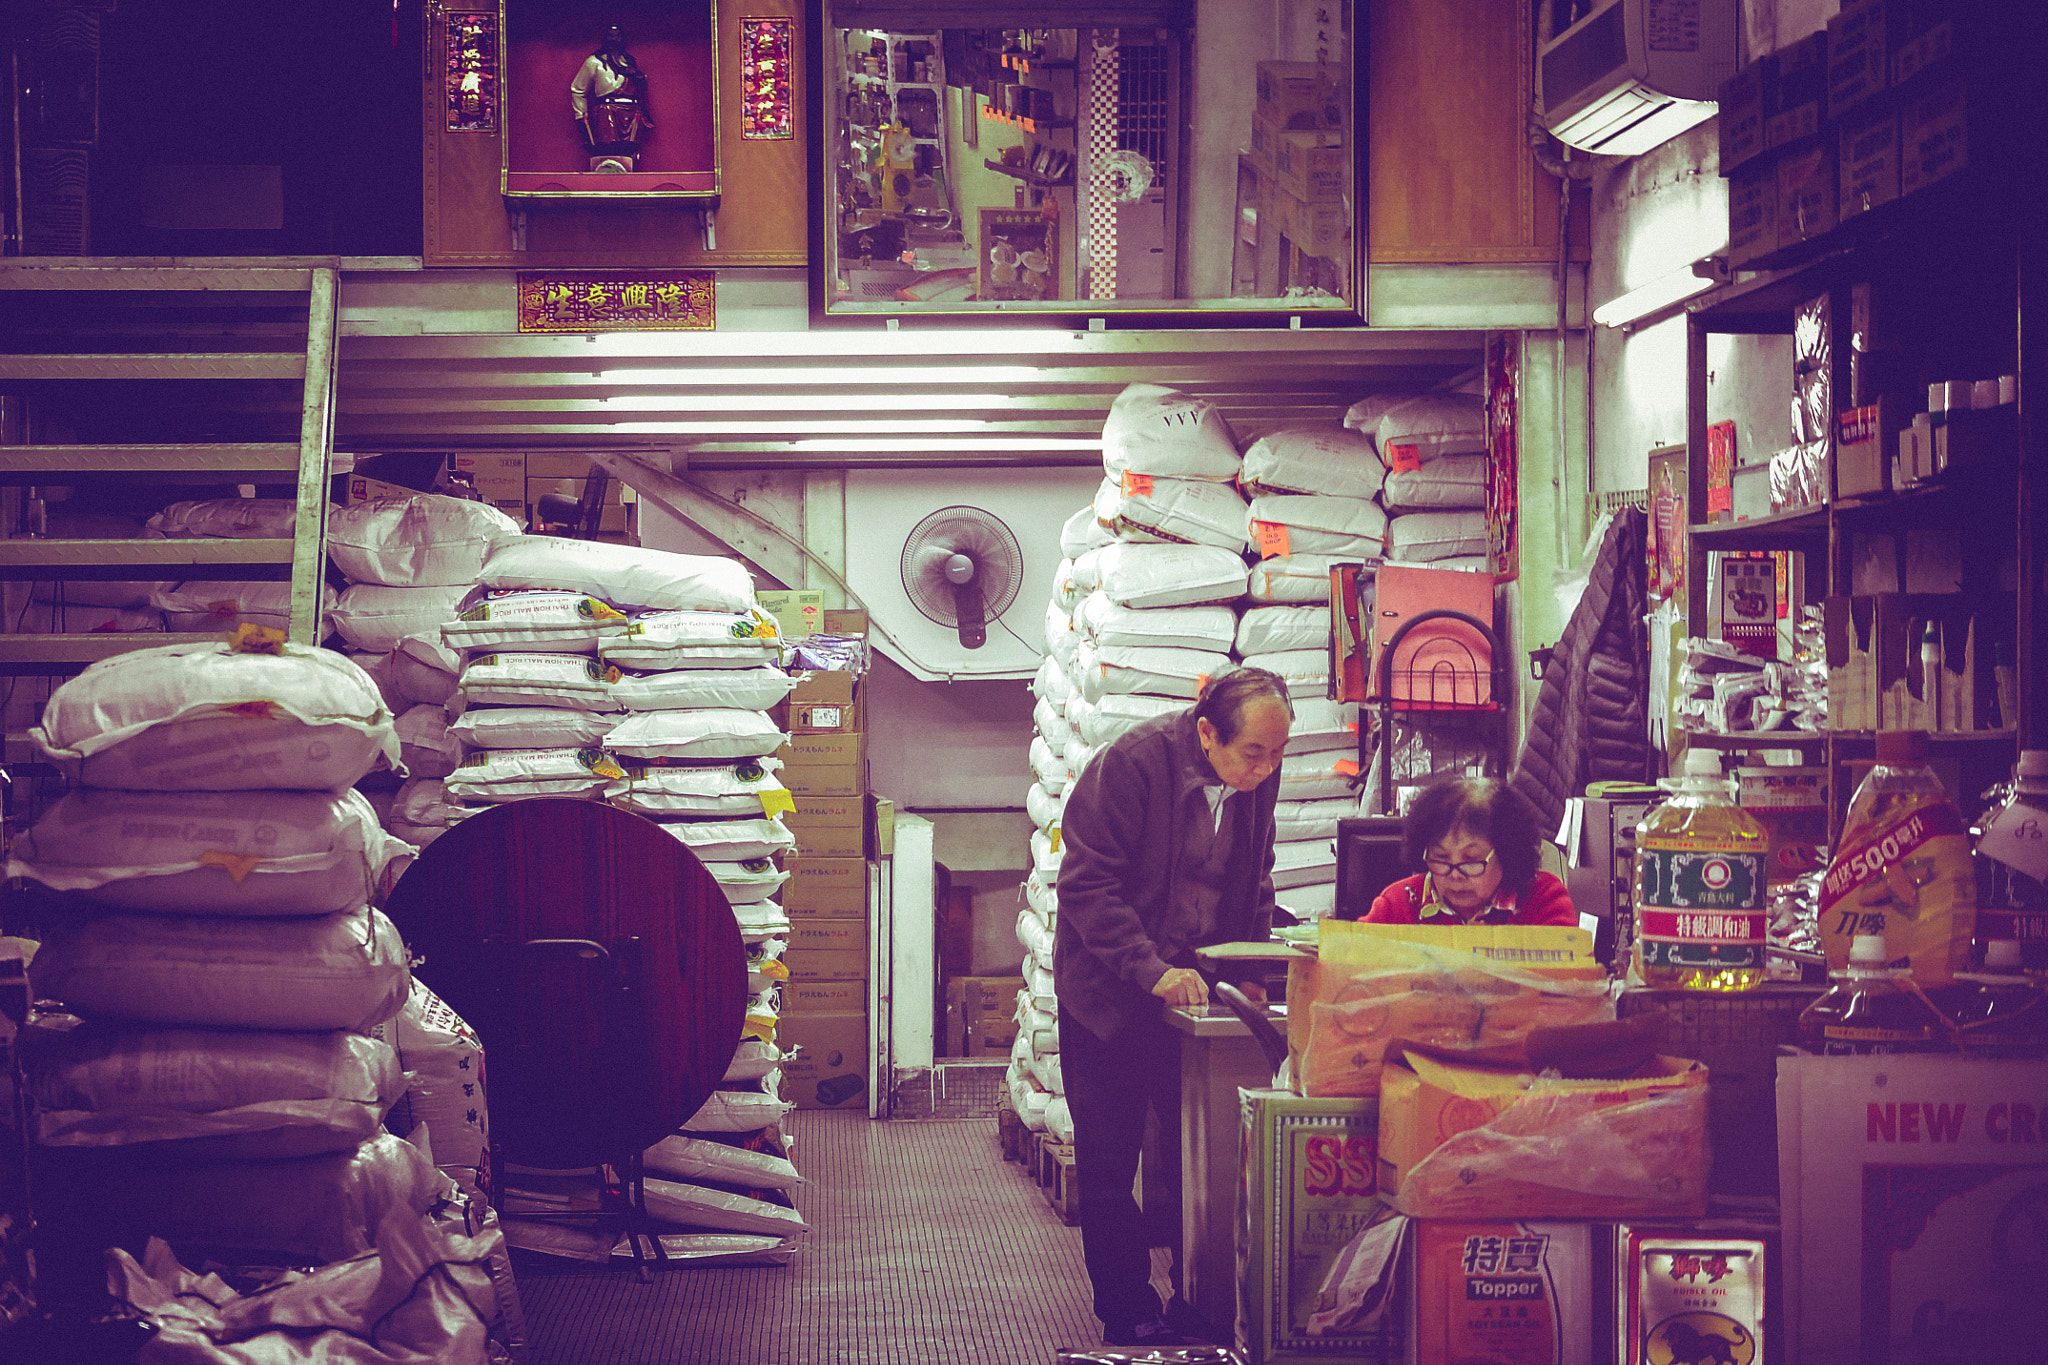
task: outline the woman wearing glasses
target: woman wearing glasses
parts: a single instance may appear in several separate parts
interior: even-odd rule
[[[1436,784],[1417,795],[1406,816],[1403,831],[1404,851],[1409,863],[1427,869],[1385,888],[1365,918],[1367,922],[1453,926],[1464,924],[1577,925],[1579,921],[1565,885],[1558,877],[1538,869],[1539,834],[1536,813],[1525,798],[1494,779],[1459,779]]]

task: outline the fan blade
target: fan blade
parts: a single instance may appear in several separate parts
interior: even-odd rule
[[[986,643],[986,616],[984,595],[977,581],[971,580],[954,588],[959,639],[963,648],[978,649]]]

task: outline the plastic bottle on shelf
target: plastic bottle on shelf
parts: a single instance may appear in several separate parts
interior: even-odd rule
[[[1922,989],[1945,986],[1967,965],[1975,923],[1976,877],[1966,825],[1927,760],[1928,738],[1923,731],[1888,730],[1876,736],[1876,760],[1853,794],[1821,890],[1820,938],[1831,969],[1845,967],[1854,938],[1879,934],[1910,968]]]
[[[1953,1051],[1951,1030],[1946,1020],[1912,982],[1910,971],[1889,965],[1883,934],[1856,935],[1847,968],[1830,973],[1830,988],[1800,1015],[1796,1029],[1800,1047],[1817,1055],[1942,1052]]]
[[[2048,750],[2022,750],[2010,782],[1992,790],[1992,803],[1971,831],[1976,840],[1979,933],[1985,937],[2018,940],[2020,944],[2048,944]]]
[[[1636,909],[1634,971],[1650,987],[1707,991],[1740,991],[1754,988],[1764,980],[1767,908],[1768,835],[1756,819],[1732,800],[1716,751],[1695,747],[1686,753],[1682,774],[1670,797],[1641,821],[1636,832]]]
[[[1999,1058],[2039,1058],[2048,1055],[2048,991],[2022,971],[2021,945],[2012,939],[1996,939],[1986,942],[1982,970],[1957,974],[1956,983],[1932,999],[1957,1029],[1957,1038],[1965,1055]]]

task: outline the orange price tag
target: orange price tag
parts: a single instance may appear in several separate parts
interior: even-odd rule
[[[1153,478],[1149,475],[1125,471],[1122,476],[1122,485],[1124,493],[1128,496],[1149,496],[1153,491]]]
[[[1291,553],[1288,528],[1283,524],[1266,521],[1253,521],[1252,526],[1261,558],[1287,556]]]
[[[1198,698],[1206,691],[1211,681],[1211,675],[1204,673],[1197,675],[1196,679],[1197,685],[1197,694]]]
[[[1389,443],[1386,453],[1390,472],[1411,472],[1419,470],[1422,466],[1419,447],[1416,443],[1400,442]]]
[[[1335,772],[1347,777],[1354,778],[1359,775],[1359,765],[1357,759],[1344,759],[1336,762],[1333,766]]]
[[[237,885],[241,885],[244,881],[263,861],[260,857],[217,850],[208,850],[200,854],[198,861],[202,866],[216,866],[226,871]]]

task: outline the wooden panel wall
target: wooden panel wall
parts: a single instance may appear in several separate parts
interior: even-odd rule
[[[717,251],[704,250],[695,209],[686,201],[656,201],[636,204],[504,199],[499,192],[500,146],[498,137],[444,133],[438,83],[429,79],[425,92],[424,203],[424,256],[426,266],[562,268],[803,266],[806,258],[806,150],[811,128],[801,69],[796,73],[797,137],[783,142],[741,141],[737,117],[740,18],[789,16],[798,20],[795,51],[803,52],[802,0],[725,0],[719,6],[722,196],[717,215]],[[508,201],[527,209],[527,251],[514,251]],[[440,52],[439,22],[429,34],[430,52]]]
[[[1394,263],[1502,263],[1554,261],[1557,255],[1558,181],[1537,167],[1527,143],[1532,104],[1532,21],[1529,0],[1372,0],[1362,6],[1367,28],[1368,159],[1368,250],[1371,261]],[[1572,226],[1572,259],[1587,260],[1591,225],[1585,203],[1577,203]]]

